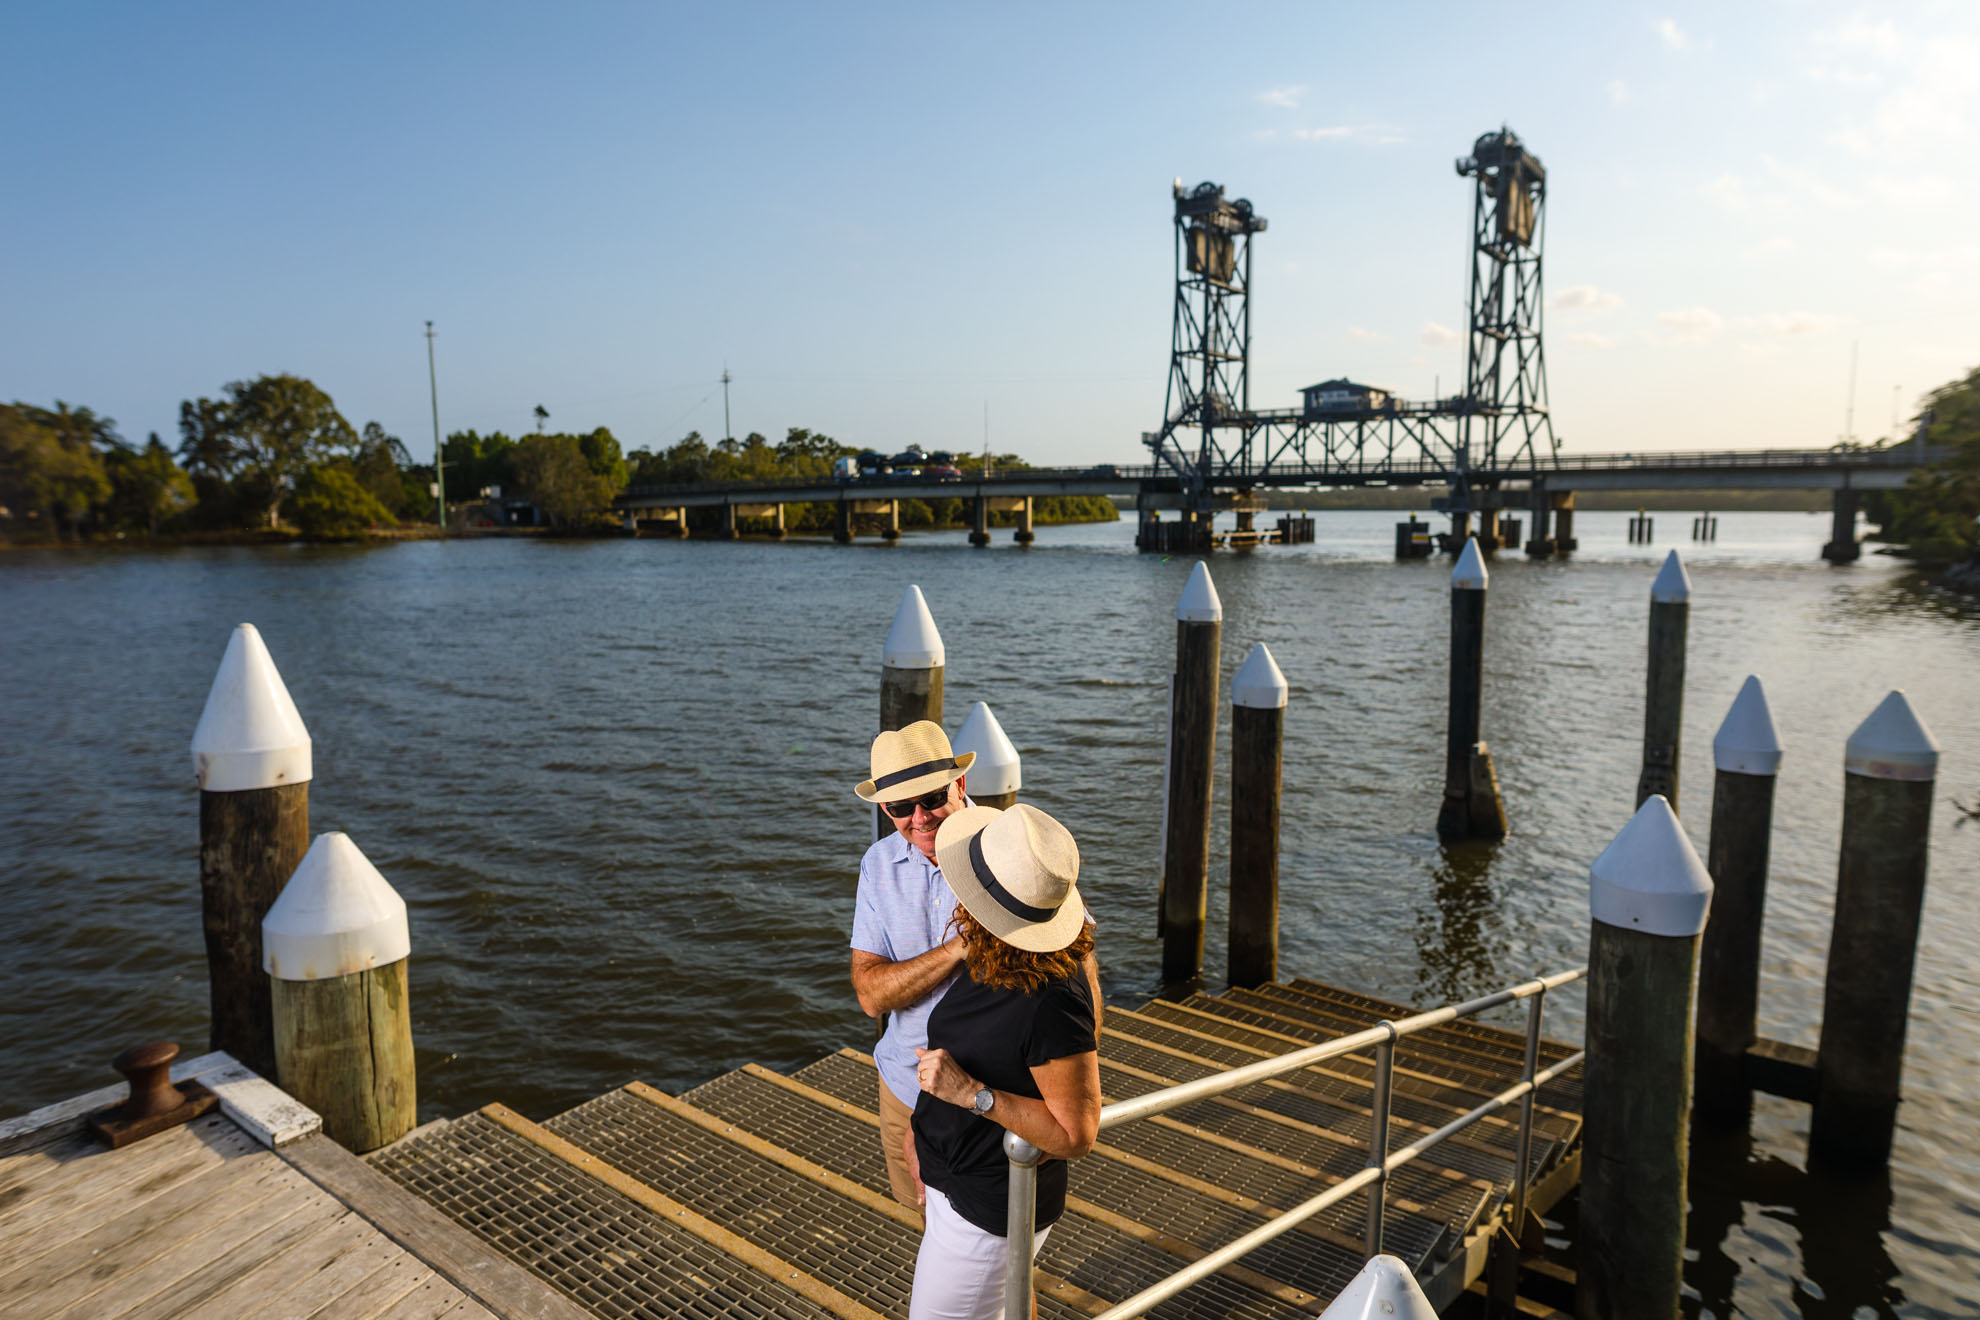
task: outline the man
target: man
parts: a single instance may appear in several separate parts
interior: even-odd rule
[[[905,1207],[919,1211],[923,1195],[908,1155],[913,1109],[919,1094],[916,1048],[926,1046],[927,1016],[963,961],[961,940],[948,931],[955,900],[935,863],[935,837],[942,820],[968,803],[963,786],[974,753],[956,757],[939,724],[920,720],[899,731],[884,731],[875,738],[870,751],[871,777],[854,789],[860,799],[880,805],[897,832],[872,844],[862,859],[851,944],[851,979],[862,1010],[872,1017],[886,1017],[886,1030],[875,1046],[881,1133],[892,1193]]]
[[[942,820],[968,805],[964,777],[976,754],[956,755],[939,724],[920,720],[898,731],[882,731],[870,750],[871,777],[854,788],[860,799],[879,805],[897,831],[873,844],[862,858],[851,944],[851,979],[862,1010],[872,1017],[886,1017],[886,1030],[874,1047],[882,1141],[893,1196],[910,1210],[921,1210],[924,1194],[913,1164],[911,1122],[919,1092],[917,1049],[927,1047],[927,1018],[964,961],[962,943],[949,929],[956,899],[935,862],[935,839]],[[1096,963],[1089,956],[1086,966],[1098,1028],[1101,999]]]

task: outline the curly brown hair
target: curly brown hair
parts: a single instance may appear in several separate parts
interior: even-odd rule
[[[1083,923],[1077,938],[1063,950],[1042,953],[1023,950],[1008,944],[979,923],[963,905],[957,904],[950,927],[963,939],[966,959],[973,980],[987,987],[1031,994],[1050,983],[1080,975],[1084,960],[1095,948],[1090,925]]]

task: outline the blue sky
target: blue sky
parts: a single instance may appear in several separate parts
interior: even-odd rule
[[[1547,349],[1556,431],[1581,452],[1832,443],[1845,429],[1852,343],[1860,344],[1854,433],[1874,439],[1922,393],[1980,360],[1980,19],[1971,5],[1890,3],[1868,8],[1810,2],[1655,7],[1418,5],[829,6],[55,5],[9,7],[0,25],[11,68],[1,87],[0,397],[93,405],[133,437],[175,434],[178,401],[266,371],[312,377],[356,425],[374,419],[430,455],[424,320],[436,322],[442,428],[527,430],[539,401],[559,428],[611,427],[628,449],[722,431],[720,371],[732,369],[735,433],[807,425],[860,445],[977,448],[987,403],[992,444],[1039,461],[1132,462],[1162,414],[1173,271],[1170,180],[1218,180],[1271,220],[1255,251],[1253,401],[1291,406],[1299,386],[1342,373],[1419,397],[1460,382],[1470,187],[1451,168],[1479,133],[1508,123],[1549,168]]]

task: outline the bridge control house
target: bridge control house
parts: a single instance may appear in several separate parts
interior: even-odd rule
[[[1346,413],[1386,413],[1394,411],[1397,399],[1393,393],[1382,388],[1350,381],[1343,378],[1326,381],[1302,389],[1304,416],[1312,417]]]

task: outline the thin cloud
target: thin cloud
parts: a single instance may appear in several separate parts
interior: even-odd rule
[[[1605,311],[1621,306],[1623,301],[1620,295],[1600,289],[1592,285],[1572,285],[1558,290],[1547,298],[1546,307],[1550,310],[1572,313]]]
[[[1673,19],[1667,17],[1658,21],[1655,25],[1655,29],[1667,48],[1673,51],[1683,51],[1689,47],[1689,38]]]
[[[1801,311],[1743,316],[1737,322],[1742,330],[1778,337],[1791,337],[1827,333],[1839,328],[1847,322],[1844,317]]]
[[[1447,348],[1456,346],[1462,342],[1461,336],[1450,328],[1433,321],[1426,322],[1420,333],[1420,340],[1424,345],[1434,348]]]
[[[1724,326],[1724,318],[1718,313],[1702,306],[1660,313],[1656,320],[1682,340],[1695,341],[1709,337]]]
[[[1301,84],[1266,90],[1258,94],[1257,99],[1264,104],[1285,109],[1298,109],[1308,89],[1307,85]]]
[[[1387,336],[1379,332],[1356,325],[1350,325],[1345,332],[1349,337],[1356,340],[1368,342],[1377,342],[1385,340]]]
[[[1391,125],[1333,125],[1294,129],[1288,134],[1295,140],[1307,142],[1347,142],[1368,145],[1393,145],[1406,141],[1400,129]]]

